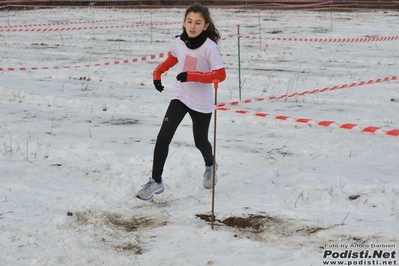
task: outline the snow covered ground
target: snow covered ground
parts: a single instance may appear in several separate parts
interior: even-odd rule
[[[162,77],[166,90],[160,94],[152,86],[152,71],[170,49],[175,35],[180,34],[184,9],[155,10],[40,10],[0,13],[0,255],[0,265],[330,265],[341,262],[345,265],[396,265],[399,240],[399,158],[398,153],[399,105],[397,12],[332,13],[297,11],[293,12],[211,9],[216,25],[223,37],[220,47],[229,78],[218,86],[218,103],[229,109],[217,110],[217,155],[219,180],[215,192],[215,222],[213,230],[210,224],[212,193],[202,187],[203,162],[199,151],[194,147],[189,116],[183,121],[174,138],[164,172],[165,192],[149,202],[138,201],[134,196],[151,174],[153,146],[169,99],[169,94],[176,71],[172,69]],[[240,68],[238,62],[237,23],[240,25]],[[214,128],[212,121],[210,135],[212,144]]]

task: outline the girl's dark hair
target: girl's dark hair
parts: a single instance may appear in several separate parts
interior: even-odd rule
[[[188,7],[185,13],[184,19],[186,19],[187,15],[191,12],[198,13],[200,13],[205,21],[205,24],[209,23],[209,25],[206,31],[207,31],[208,35],[209,38],[216,43],[221,39],[220,35],[213,22],[208,8],[198,3],[197,3],[193,5],[189,7]]]

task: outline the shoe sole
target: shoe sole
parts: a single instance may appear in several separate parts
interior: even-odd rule
[[[146,198],[142,198],[137,195],[136,197],[139,199],[146,201],[147,201],[152,199],[154,194],[160,194],[164,192],[164,188],[163,188],[159,190],[154,192],[148,197]]]
[[[213,180],[212,179],[208,180],[209,179],[204,179],[203,181],[203,185],[205,189],[212,189],[213,185],[213,182],[212,184]],[[215,187],[218,181],[218,179],[216,176],[215,181],[215,185],[214,183]],[[210,181],[211,185],[209,186],[205,185],[209,182],[206,181]]]

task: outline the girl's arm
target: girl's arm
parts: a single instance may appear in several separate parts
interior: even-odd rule
[[[178,60],[176,57],[175,57],[170,53],[165,61],[159,64],[157,67],[153,72],[153,80],[161,80],[161,75],[172,67],[177,64]]]
[[[224,81],[226,77],[226,73],[225,68],[219,68],[221,69],[214,70],[210,72],[204,72],[194,71],[182,72],[176,76],[177,80],[178,80],[182,82],[195,82],[208,83],[212,83],[215,81],[213,80],[218,80],[220,82]]]

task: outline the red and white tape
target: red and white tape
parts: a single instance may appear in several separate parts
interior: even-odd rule
[[[138,62],[142,62],[150,60],[158,59],[159,58],[163,58],[171,52],[166,52],[168,53],[162,53],[155,55],[145,56],[137,58],[121,60],[116,60],[112,62],[108,62],[92,64],[81,65],[69,66],[57,66],[49,67],[45,66],[41,67],[10,67],[4,68],[0,67],[0,71],[26,71],[49,70],[70,69],[96,67],[115,65],[133,63]]]
[[[230,105],[232,106],[236,106],[240,104],[250,103],[263,101],[268,100],[272,101],[273,100],[283,99],[296,97],[308,95],[325,92],[345,89],[352,88],[360,86],[369,85],[386,82],[395,81],[399,80],[397,76],[390,76],[392,77],[379,78],[372,80],[356,82],[349,83],[337,86],[328,87],[320,89],[307,90],[300,92],[289,94],[284,94],[276,96],[260,97],[251,99],[247,99],[239,101],[235,101],[224,103],[219,103],[217,107],[222,107]]]
[[[295,118],[290,116],[282,115],[273,115],[261,112],[254,112],[246,110],[238,110],[232,109],[225,107],[218,107],[215,109],[222,111],[231,111],[238,114],[247,114],[252,115],[263,118],[268,117],[272,118],[276,120],[291,121],[298,123],[306,124],[310,123],[314,123],[318,126],[331,127],[337,127],[341,129],[354,130],[358,130],[362,132],[373,133],[381,133],[390,136],[399,136],[399,129],[395,129],[387,130],[380,128],[382,127],[372,126],[362,127],[357,124],[351,123],[339,124],[334,121],[327,121],[329,120],[321,121],[317,121],[313,119],[307,118]]]
[[[89,30],[116,29],[122,29],[138,27],[159,26],[170,25],[179,24],[183,23],[180,21],[178,22],[156,23],[139,24],[125,25],[96,26],[78,27],[68,27],[46,28],[0,28],[0,32],[23,32],[27,33],[34,32],[59,32],[72,31]]]
[[[268,38],[264,37],[252,36],[239,35],[235,34],[236,35],[229,35],[221,40],[225,40],[233,38],[237,36],[242,39],[250,39],[255,40],[260,39],[274,41],[282,41],[303,42],[307,42],[330,43],[349,43],[370,42],[394,41],[399,40],[399,36],[392,36],[370,37],[360,37],[338,38],[317,38],[295,37],[276,37]]]
[[[349,43],[358,42],[373,42],[388,41],[399,40],[399,36],[383,36],[381,37],[372,37],[350,38],[295,38],[297,37],[291,38],[280,37],[276,38],[267,38],[267,40],[280,41],[290,41],[307,42],[311,42],[332,43],[344,43],[351,42]],[[248,37],[243,37],[246,38]]]
[[[85,24],[100,23],[111,22],[128,21],[132,20],[145,19],[143,18],[121,18],[119,19],[96,20],[77,21],[59,22],[53,23],[39,24],[31,24],[11,25],[3,25],[5,26],[0,25],[0,30],[10,28],[22,28],[41,27],[46,27],[55,26],[66,25]]]

